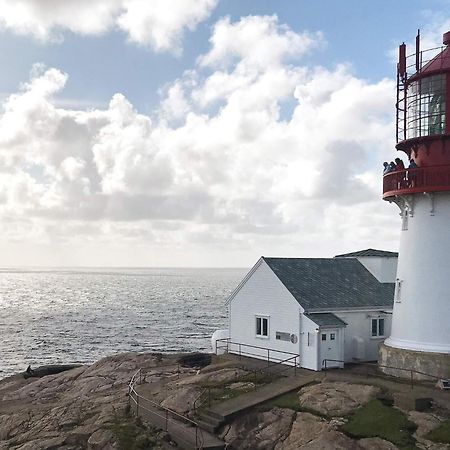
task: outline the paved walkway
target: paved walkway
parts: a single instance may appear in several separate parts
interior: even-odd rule
[[[296,390],[315,381],[320,381],[324,376],[319,373],[309,372],[308,376],[284,377],[263,386],[255,390],[209,407],[207,412],[211,413],[225,421],[239,413],[250,408],[287,393]]]

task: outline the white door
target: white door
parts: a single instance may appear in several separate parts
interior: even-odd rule
[[[322,368],[341,367],[343,363],[339,362],[341,353],[340,350],[340,346],[341,346],[339,329],[320,329],[320,349],[321,361]],[[326,362],[323,360],[327,360]]]

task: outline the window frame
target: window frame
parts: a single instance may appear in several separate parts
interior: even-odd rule
[[[397,303],[401,303],[402,299],[402,288],[403,280],[397,278],[395,282],[395,291],[394,296],[396,304]]]
[[[255,315],[255,336],[256,338],[265,339],[269,339],[270,333],[270,316],[264,315]],[[263,324],[265,320],[267,322],[266,329],[266,334],[264,334],[264,326]],[[260,334],[258,334],[258,320],[260,320]]]
[[[371,338],[375,339],[380,338],[384,338],[385,336],[385,327],[386,323],[384,317],[372,317],[371,319],[370,326]],[[382,323],[382,325],[380,328],[380,323]],[[381,329],[382,333],[379,333]],[[374,328],[374,324],[375,322],[375,326]]]

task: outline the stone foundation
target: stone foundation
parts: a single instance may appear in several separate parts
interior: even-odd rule
[[[450,353],[441,353],[421,352],[397,348],[388,346],[383,343],[379,349],[379,357],[378,361],[381,366],[391,366],[399,369],[395,369],[380,367],[381,371],[387,374],[401,378],[411,378],[411,369],[445,379],[450,379]],[[430,377],[418,373],[414,373],[414,380],[430,380]],[[400,369],[407,369],[409,370],[398,370]]]

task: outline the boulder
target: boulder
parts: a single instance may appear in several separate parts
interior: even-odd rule
[[[397,449],[399,448],[390,442],[380,438],[376,437],[372,438],[368,438],[360,439],[358,443],[361,449],[366,450],[399,450]]]
[[[113,433],[109,430],[99,429],[92,434],[89,438],[87,442],[87,450],[104,450],[116,448],[113,445],[114,441],[114,437]]]
[[[166,397],[161,403],[161,405],[172,410],[177,412],[181,414],[185,414],[190,411],[194,409],[194,404],[195,400],[199,397],[203,390],[199,387],[195,386],[185,386],[172,391],[168,392]]]
[[[302,389],[299,394],[299,401],[301,406],[315,411],[324,416],[337,417],[346,415],[360,406],[365,404],[379,393],[379,388],[373,386],[360,384],[355,384],[343,382],[324,382],[309,386]]]
[[[232,449],[249,450],[273,450],[275,444],[279,441],[286,438],[289,434],[292,422],[295,417],[295,412],[289,409],[273,408],[272,410],[255,414],[247,414],[235,419],[230,426],[225,427],[220,436]]]
[[[337,431],[325,420],[309,413],[298,413],[296,418],[292,425],[292,428],[287,438],[275,446],[275,450],[295,450],[299,449],[322,450],[348,450],[359,449],[357,442]]]

